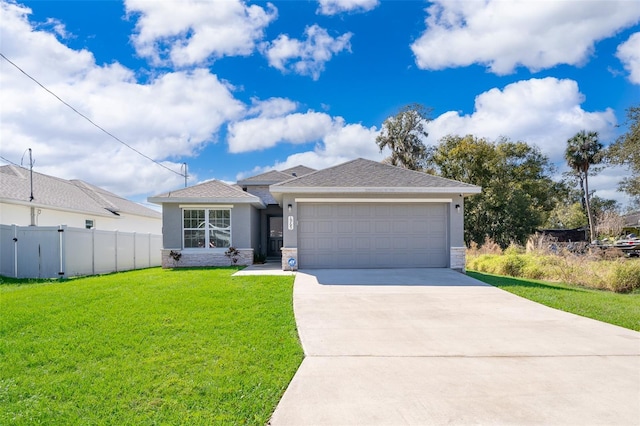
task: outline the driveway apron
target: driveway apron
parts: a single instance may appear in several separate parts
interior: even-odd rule
[[[294,286],[294,308],[299,334],[306,356],[272,416],[270,425],[410,425],[475,424],[640,425],[640,333],[546,307],[485,284],[449,269],[376,270],[306,270],[297,273]]]

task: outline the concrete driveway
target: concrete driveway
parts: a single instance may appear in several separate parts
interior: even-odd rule
[[[271,425],[423,425],[446,424],[509,424],[640,425],[640,333],[552,309],[518,297],[448,269],[406,269],[402,270],[308,270],[297,273],[294,288],[294,307],[298,329],[306,357],[271,418]]]

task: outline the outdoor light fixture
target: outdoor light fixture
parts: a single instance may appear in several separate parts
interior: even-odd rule
[[[288,212],[291,213],[292,209],[292,204],[288,204]]]
[[[456,211],[459,212],[460,212],[461,207],[460,204],[456,204],[455,207]]]

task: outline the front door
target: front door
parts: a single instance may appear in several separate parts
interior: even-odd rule
[[[268,233],[267,256],[270,257],[281,257],[281,249],[283,245],[283,216],[268,216]]]

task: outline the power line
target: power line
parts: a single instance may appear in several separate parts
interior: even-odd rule
[[[0,52],[0,56],[26,76],[47,92],[53,96],[59,101],[97,128],[120,143],[143,157],[164,168],[173,173],[186,178],[186,176],[180,173],[175,171],[143,153],[128,144],[102,127],[80,112],[42,84],[37,80],[26,72]]]
[[[10,160],[9,160],[2,156],[0,156],[0,159],[6,162],[15,166],[17,166],[23,168],[22,166]]]

